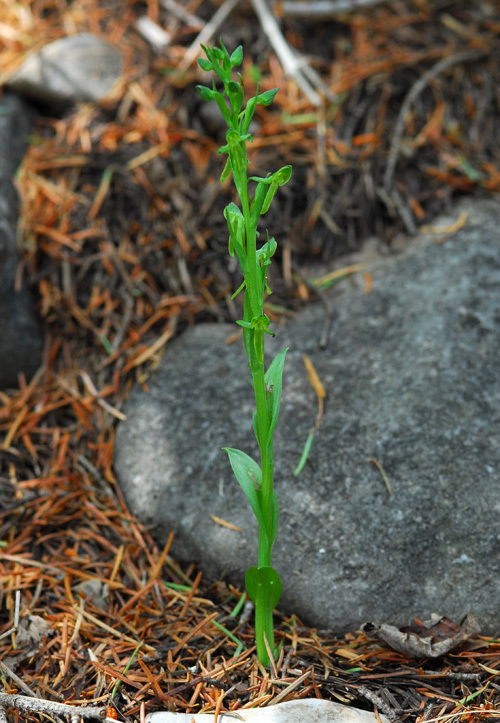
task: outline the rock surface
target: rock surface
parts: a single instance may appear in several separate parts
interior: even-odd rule
[[[279,609],[339,634],[356,629],[366,620],[402,625],[435,612],[458,621],[470,610],[486,633],[500,635],[500,527],[500,202],[471,200],[456,209],[445,224],[454,222],[464,207],[468,213],[466,224],[438,245],[430,236],[414,240],[407,251],[372,268],[372,292],[350,288],[335,298],[335,314],[327,350],[318,349],[324,310],[311,305],[284,326],[272,341],[273,353],[289,345],[275,449],[277,495],[281,513],[273,560],[285,587]],[[231,470],[222,445],[236,447],[256,455],[252,426],[253,403],[241,343],[225,345],[235,326],[200,325],[183,334],[167,351],[147,394],[136,387],[126,405],[127,420],[118,426],[116,441],[116,473],[130,507],[162,541],[175,529],[173,555],[180,560],[197,562],[208,576],[226,575],[241,587],[245,569],[257,561],[257,525]],[[325,412],[306,467],[298,478],[293,474],[318,407],[303,364],[302,354],[308,355],[327,391]],[[379,471],[370,458],[382,465],[394,493],[390,496]],[[211,514],[238,526],[241,532],[219,525]]]
[[[236,720],[246,723],[376,723],[378,719],[375,713],[340,704],[336,702],[309,698],[309,699],[295,700],[253,709],[239,709],[232,714],[219,713],[217,720],[221,723],[232,723]],[[214,719],[214,713],[204,714],[180,713],[164,711],[146,715],[146,723],[212,723]],[[388,721],[386,716],[380,714],[380,720],[384,723]]]
[[[49,103],[70,104],[77,101],[92,102],[102,100],[122,73],[122,54],[118,48],[89,33],[64,37],[45,46],[38,52],[28,56],[23,64],[11,77],[7,83],[10,88],[32,99]]]
[[[18,373],[23,372],[28,379],[41,364],[42,358],[43,338],[40,321],[35,311],[35,301],[23,277],[20,289],[16,290],[16,279],[20,258],[17,242],[17,227],[19,200],[12,180],[17,168],[21,161],[32,124],[32,109],[21,99],[12,94],[4,93],[0,102],[0,201],[0,388],[15,387],[18,383]]]

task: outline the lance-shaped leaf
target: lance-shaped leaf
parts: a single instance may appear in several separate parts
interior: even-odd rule
[[[240,209],[232,201],[224,210],[224,216],[226,219],[229,231],[229,252],[232,257],[235,251],[240,265],[244,275],[246,270],[245,239],[245,223],[243,215]]]
[[[272,505],[271,518],[266,521],[266,530],[269,547],[268,548],[269,557],[271,555],[272,547],[276,538],[278,525],[279,513],[277,497],[273,488],[272,495]],[[262,509],[262,491],[257,489],[257,495],[259,504]]]
[[[271,442],[273,433],[278,419],[281,396],[282,388],[282,380],[285,358],[288,348],[278,353],[269,366],[265,374],[266,393],[268,398],[269,418],[269,424],[267,444]]]
[[[257,103],[261,105],[268,106],[271,104],[279,90],[279,88],[275,88],[262,93],[257,96]]]
[[[222,173],[220,177],[220,180],[221,184],[224,183],[229,176],[231,172],[231,166],[229,158],[228,158],[225,165]]]
[[[232,125],[232,119],[231,114],[222,95],[219,93],[216,94],[215,99],[227,125],[231,127]],[[219,152],[220,154],[220,149]]]
[[[247,133],[257,105],[257,96],[255,96],[247,102],[245,109],[242,113],[240,117],[240,129],[243,135]]]
[[[261,209],[261,214],[265,214],[267,212],[279,186],[282,186],[287,183],[291,176],[292,168],[289,164],[280,169],[272,175],[269,187]]]
[[[252,223],[256,228],[258,221],[259,217],[261,213],[262,208],[269,184],[264,181],[267,179],[263,179],[264,182],[259,182],[255,191],[254,198],[251,204],[251,215]],[[253,176],[250,180],[257,180]]]
[[[258,490],[261,486],[262,482],[262,473],[258,464],[247,454],[239,450],[231,448],[222,448],[227,452],[232,469],[253,511],[259,525],[260,529],[264,530],[267,538],[267,525],[262,513]]]
[[[230,81],[227,86],[228,97],[229,97],[233,114],[235,113],[239,114],[242,106],[244,94],[243,91],[242,84],[235,81]]]

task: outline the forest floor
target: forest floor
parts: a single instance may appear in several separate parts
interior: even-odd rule
[[[417,660],[355,630],[341,639],[276,612],[276,635],[282,653],[272,670],[262,669],[254,654],[252,622],[232,613],[244,593],[224,582],[205,580],[195,563],[181,568],[169,554],[170,539],[163,548],[128,510],[113,473],[114,433],[132,384],[147,386],[169,340],[188,326],[204,320],[235,320],[240,313],[230,297],[241,281],[229,261],[223,208],[232,197],[230,185],[220,186],[221,160],[216,151],[225,138],[216,118],[204,108],[194,84],[208,80],[194,63],[181,67],[191,43],[217,8],[209,0],[192,0],[166,12],[156,0],[136,4],[106,0],[8,0],[1,5],[0,62],[4,80],[22,61],[26,52],[69,33],[90,31],[120,46],[126,59],[124,76],[106,101],[56,112],[43,108],[17,179],[23,202],[20,223],[24,276],[37,292],[46,338],[43,368],[28,382],[21,378],[20,389],[0,392],[0,583],[0,664],[4,691],[52,700],[105,705],[118,720],[132,721],[158,709],[215,713],[312,696],[385,713],[394,720],[423,721],[492,718],[500,704],[500,640],[476,635],[442,657]],[[278,196],[266,220],[280,247],[272,271],[273,315],[295,312],[315,296],[301,269],[310,264],[335,269],[368,238],[376,237],[387,253],[397,252],[416,229],[428,224],[459,195],[500,192],[500,19],[495,1],[395,0],[321,21],[289,18],[278,3],[287,42],[310,61],[328,89],[328,99],[315,107],[283,72],[249,4],[238,6],[217,33],[231,50],[241,43],[246,53],[242,72],[250,96],[259,77],[261,90],[282,88],[272,106],[258,109],[251,155],[253,173],[261,176],[291,162],[293,178]],[[133,29],[137,15],[146,12],[172,34],[169,46],[157,55]],[[20,595],[20,625],[13,631],[17,591]]]

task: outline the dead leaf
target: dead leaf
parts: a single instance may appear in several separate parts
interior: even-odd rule
[[[430,620],[399,629],[391,625],[386,624],[378,625],[371,622],[365,623],[361,629],[368,637],[383,641],[396,651],[416,657],[428,657],[435,658],[443,655],[481,631],[472,614],[467,614],[461,626],[456,624],[448,618],[433,614]]]
[[[29,655],[37,652],[44,638],[54,632],[49,623],[44,620],[41,616],[35,615],[29,613],[21,619],[19,627],[16,634],[16,642],[19,647],[24,647],[28,649]]]

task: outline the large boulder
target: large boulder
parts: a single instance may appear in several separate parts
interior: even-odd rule
[[[468,215],[465,225],[437,244],[430,235],[413,241],[407,251],[372,268],[372,290],[349,288],[335,299],[335,316],[327,349],[318,349],[324,314],[323,307],[309,306],[279,330],[270,345],[273,353],[288,346],[281,411],[276,436],[276,489],[281,516],[273,561],[282,578],[284,590],[280,609],[340,635],[368,620],[405,625],[415,616],[425,619],[435,612],[458,620],[470,610],[486,632],[499,635],[500,554],[500,204],[493,201],[469,201],[438,224],[450,225],[464,208]],[[226,344],[236,327],[205,324],[189,329],[167,351],[147,393],[136,387],[126,405],[127,420],[119,425],[116,438],[116,473],[130,508],[163,540],[175,529],[173,553],[179,560],[197,562],[209,577],[225,575],[242,586],[245,569],[257,561],[257,525],[221,448],[224,444],[257,454],[252,429],[253,400],[241,343]],[[326,408],[306,466],[298,478],[293,475],[307,435],[315,420],[317,404],[301,357],[308,354],[327,392]],[[391,495],[376,464],[387,474]],[[240,530],[224,527],[215,518],[221,518]]]
[[[22,371],[28,379],[42,363],[43,338],[40,320],[35,310],[35,300],[23,277],[19,287],[16,283],[16,277],[21,258],[17,242],[17,227],[19,203],[17,192],[13,182],[13,177],[22,159],[27,138],[32,129],[33,111],[27,103],[13,94],[4,93],[0,100],[0,198],[0,388],[15,387],[18,383],[18,373]]]

